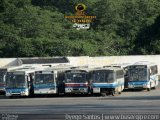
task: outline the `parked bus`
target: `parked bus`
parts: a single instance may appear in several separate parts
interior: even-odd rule
[[[66,65],[58,65],[60,66],[56,66],[44,69],[45,70],[37,71],[35,73],[34,85],[34,94],[64,94],[64,71],[70,68],[72,66]]]
[[[65,93],[68,94],[89,94],[90,92],[90,88],[89,84],[90,78],[90,72],[94,69],[92,68],[91,68],[87,66],[85,67],[79,67],[75,68],[65,71]]]
[[[33,80],[34,76],[35,68],[21,68],[19,69],[7,72],[5,77],[6,83],[6,96],[10,97],[15,96],[28,96],[33,95]]]
[[[110,94],[114,96],[114,95],[119,94],[123,91],[124,87],[124,72],[122,68],[114,67],[105,67],[96,69],[92,72],[91,83],[92,93],[94,94],[98,93],[103,95],[107,95]]]
[[[8,67],[0,68],[0,94],[5,94],[5,83],[6,85],[4,77],[7,72],[8,71],[16,69],[20,67],[21,66],[12,66]]]
[[[126,74],[127,68],[127,66],[132,65],[132,63],[122,63],[118,64],[111,64],[103,67],[115,67],[122,68],[124,72],[124,80],[125,78],[124,88],[127,89],[128,87],[128,79]]]
[[[149,92],[151,89],[152,88],[156,88],[156,87],[158,84],[158,69],[156,64],[145,61],[141,61],[143,62],[138,62],[133,65],[128,66],[127,68],[127,72],[128,86],[129,89],[147,89]]]

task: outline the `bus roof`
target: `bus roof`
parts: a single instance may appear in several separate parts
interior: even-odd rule
[[[112,67],[105,67],[93,69],[95,70],[93,71],[98,70],[110,70],[114,71],[123,70],[122,68],[116,67],[110,66]]]
[[[141,65],[152,66],[157,64],[147,61],[140,61],[133,64],[134,65]]]
[[[19,69],[23,67],[21,66],[10,66],[6,67],[0,68],[0,71],[9,71]]]
[[[70,69],[75,71],[76,70],[78,70],[91,71],[97,68],[101,68],[103,66],[97,66],[91,65],[93,66],[80,66],[73,68]]]
[[[106,66],[102,66],[105,68],[106,67],[117,67],[122,68],[126,67],[130,65],[132,65],[132,63],[122,63],[118,64],[111,64]]]
[[[46,67],[36,67],[28,66],[24,67],[23,65],[23,67],[13,70],[9,71],[12,72],[18,72],[31,73],[35,72],[37,70],[42,70]]]

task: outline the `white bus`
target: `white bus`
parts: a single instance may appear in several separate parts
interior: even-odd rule
[[[98,93],[104,95],[112,94],[113,96],[119,93],[119,94],[123,91],[124,87],[124,73],[123,69],[115,67],[103,67],[105,68],[100,68],[93,70],[91,80],[92,80],[91,83],[92,93],[94,94]]]
[[[64,71],[70,68],[72,66],[68,65],[60,65],[56,66],[44,69],[43,70],[35,71],[35,78],[33,84],[34,88],[34,92],[35,96],[37,94],[64,94],[65,90],[64,92]]]
[[[122,63],[118,64],[111,64],[103,67],[115,67],[122,68],[124,71],[124,80],[125,78],[124,88],[127,89],[128,87],[128,80],[126,76],[126,71],[128,66],[132,65],[134,63]]]
[[[134,64],[127,67],[127,73],[128,85],[128,89],[147,89],[149,92],[151,89],[152,88],[156,88],[156,87],[158,84],[158,68],[156,64],[148,62],[149,61],[140,61],[142,62],[137,62]]]
[[[6,85],[5,78],[4,78],[6,73],[11,70],[14,70],[19,68],[22,66],[10,66],[6,67],[0,68],[0,94],[5,94],[5,87]]]
[[[33,95],[33,85],[34,73],[36,68],[32,67],[34,68],[30,67],[26,67],[28,68],[21,68],[11,71],[7,72],[5,77],[6,83],[6,89],[5,87],[6,92],[6,96],[10,97],[15,96],[28,96]]]

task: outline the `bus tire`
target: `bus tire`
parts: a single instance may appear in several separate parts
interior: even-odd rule
[[[117,96],[118,94],[116,92],[112,92],[112,96]]]
[[[119,94],[121,94],[121,91],[119,91]]]
[[[117,90],[113,90],[112,92],[112,96],[117,96],[118,95],[118,91]]]
[[[15,98],[12,96],[7,97],[10,99],[11,99]]]
[[[106,93],[102,93],[100,94],[104,97],[108,95]]]

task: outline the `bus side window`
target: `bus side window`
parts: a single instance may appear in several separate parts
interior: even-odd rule
[[[116,71],[116,77],[118,80],[119,76],[118,71]]]
[[[148,79],[150,79],[151,71],[152,70],[148,69]]]
[[[30,85],[30,80],[28,75],[25,76],[26,78],[28,88]]]
[[[150,74],[153,75],[157,74],[158,73],[157,66],[156,64],[155,66],[151,66],[150,69]]]
[[[116,72],[117,79],[122,78],[123,78],[124,74],[123,75],[123,70],[120,70]]]

